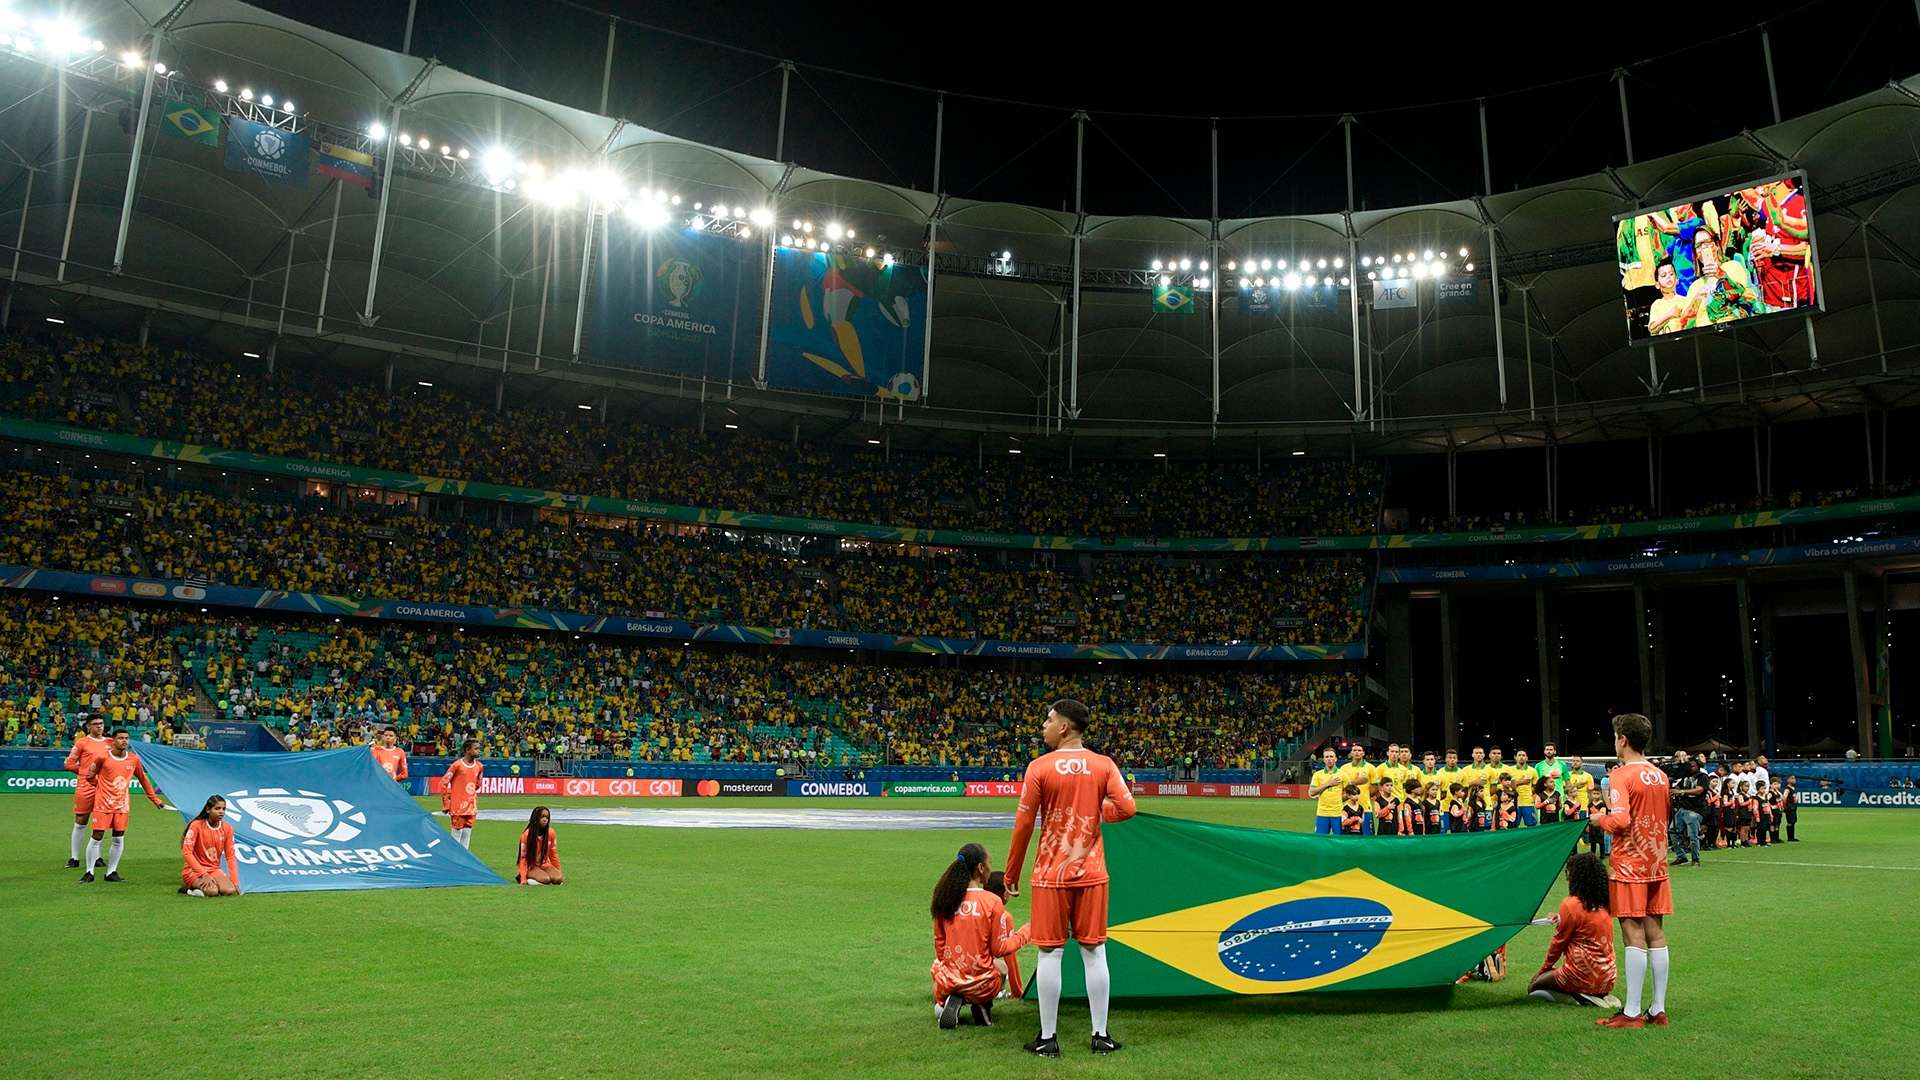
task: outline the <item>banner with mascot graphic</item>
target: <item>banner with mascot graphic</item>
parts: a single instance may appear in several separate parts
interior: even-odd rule
[[[585,358],[592,363],[718,380],[751,381],[756,368],[765,248],[758,242],[689,228],[640,226],[623,215],[610,215],[606,219],[594,271],[591,331]]]
[[[243,894],[257,893],[506,884],[504,880],[463,847],[378,766],[367,746],[305,753],[216,753],[143,743],[137,748],[153,781],[188,821],[195,817],[211,794],[227,798],[226,820],[233,826]]]
[[[878,398],[884,401],[917,401],[921,395],[928,300],[924,268],[850,254],[782,247],[776,251],[767,375],[770,387]]]

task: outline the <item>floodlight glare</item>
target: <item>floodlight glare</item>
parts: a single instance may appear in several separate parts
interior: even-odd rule
[[[1226,269],[1229,271],[1233,271],[1237,269],[1237,261],[1231,259],[1226,265]]]
[[[1465,247],[1460,248],[1458,253],[1461,258],[1467,258],[1469,254],[1469,250]]]
[[[875,249],[869,247],[864,250],[865,257],[870,259],[876,256]]]
[[[1157,272],[1163,269],[1163,264],[1161,260],[1155,258],[1150,265],[1151,270]]]
[[[1158,284],[1163,287],[1166,287],[1170,285],[1170,278],[1166,275],[1162,274],[1158,279]]]
[[[261,94],[260,101],[262,105],[270,107],[274,105],[274,97],[270,94]]]
[[[228,83],[223,79],[216,79],[214,83],[214,89],[219,93],[226,93],[228,90]]]
[[[1340,269],[1344,267],[1344,258],[1337,257],[1331,261],[1335,269]]]
[[[756,225],[765,226],[770,225],[773,218],[771,210],[763,207],[754,209],[749,216],[751,221]]]
[[[120,61],[123,66],[132,67],[139,67],[143,62],[142,58],[137,51],[127,50],[120,55]]]
[[[1010,250],[1003,250],[1000,256],[1002,262],[1010,261],[1012,256]]]
[[[1204,272],[1209,270],[1209,262],[1206,260],[1202,260],[1199,264],[1199,269]]]
[[[1191,269],[1191,260],[1186,258],[1182,258],[1179,263],[1179,270],[1186,271]]]
[[[1326,259],[1322,258],[1316,262],[1316,268],[1323,269],[1327,268],[1327,263]]]
[[[1263,271],[1267,271],[1273,269],[1273,264],[1271,259],[1261,259],[1259,268]],[[1282,264],[1284,269],[1284,259]]]
[[[827,226],[826,231],[827,235],[830,240],[839,240],[844,234],[844,228],[837,222],[830,222]]]
[[[368,126],[366,133],[370,139],[377,142],[382,140],[386,137],[387,131],[382,123],[375,121]],[[224,83],[217,84],[217,88],[224,92],[225,88]]]

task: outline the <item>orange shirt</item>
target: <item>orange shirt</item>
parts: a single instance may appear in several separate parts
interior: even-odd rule
[[[163,802],[154,794],[154,786],[145,773],[139,754],[130,750],[122,757],[116,757],[110,752],[91,763],[81,779],[98,785],[96,813],[127,813],[130,808],[130,781],[138,779],[147,798],[155,807],[164,807]]]
[[[470,766],[464,759],[455,759],[449,766],[444,777],[446,789],[442,799],[449,814],[474,815],[477,809],[477,796],[485,764],[477,758]]]
[[[80,776],[77,786],[78,794],[85,795],[92,792],[94,785],[89,776],[90,765],[97,759],[106,756],[111,748],[112,740],[108,738],[83,735],[77,737],[74,745],[63,764],[63,768]]]
[[[227,876],[237,886],[239,882],[238,865],[232,826],[224,821],[216,828],[197,818],[188,825],[182,841],[183,878],[192,881],[221,873],[221,859],[224,854],[228,868]]]
[[[1105,884],[1107,879],[1100,823],[1124,821],[1136,812],[1136,805],[1113,760],[1084,748],[1055,750],[1032,761],[1026,771],[1005,872],[1007,882],[1017,884],[1037,814],[1043,819],[1031,883],[1039,887],[1069,888]]]
[[[1608,812],[1593,819],[1593,823],[1614,836],[1610,865],[1611,880],[1629,882],[1665,881],[1667,877],[1669,786],[1665,773],[1648,761],[1639,761],[1617,766],[1609,771]]]
[[[934,920],[933,932],[936,957],[932,967],[936,1000],[955,992],[989,998],[997,980],[993,959],[1015,953],[1029,941],[1029,933],[1024,929],[1016,932],[1009,914],[999,896],[976,886],[968,889],[956,914],[951,918]]]
[[[1617,977],[1611,915],[1606,907],[1589,912],[1578,898],[1568,895],[1558,909],[1556,929],[1542,968],[1550,968],[1564,956],[1559,982],[1563,990],[1604,995],[1611,992]]]
[[[392,748],[376,745],[370,748],[375,760],[388,775],[397,781],[408,780],[407,756],[404,750],[398,746]]]
[[[562,869],[560,859],[557,853],[557,832],[549,825],[543,859],[538,865],[557,871]],[[524,829],[520,835],[516,868],[516,881],[524,881],[528,870],[527,852],[529,831]]]

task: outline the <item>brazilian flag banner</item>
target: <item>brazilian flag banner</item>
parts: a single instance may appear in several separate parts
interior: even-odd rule
[[[161,112],[161,131],[174,137],[215,147],[219,147],[220,115],[216,109],[169,98],[164,100]]]
[[[1191,314],[1196,310],[1192,287],[1183,285],[1156,285],[1153,292],[1153,304],[1152,309],[1155,314]]]
[[[1586,826],[1580,821],[1524,829],[1422,837],[1333,837],[1195,822],[1143,813],[1104,830],[1110,890],[1108,963],[1115,997],[1146,997],[1289,993],[1323,990],[1371,990],[1449,985],[1529,924]],[[1064,964],[1064,993],[1084,997],[1084,977],[1078,962]]]

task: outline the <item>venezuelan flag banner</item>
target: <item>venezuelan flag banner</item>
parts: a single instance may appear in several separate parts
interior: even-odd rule
[[[1106,860],[1111,874],[1108,960],[1115,997],[1290,993],[1320,990],[1366,990],[1448,985],[1528,925],[1585,828],[1581,821],[1497,832],[1421,837],[1327,837],[1177,820],[1144,813],[1105,829]],[[1085,996],[1076,949],[1076,962],[1063,964],[1067,995]]]
[[[323,141],[316,144],[317,162],[316,167],[320,173],[370,190],[375,181],[374,160],[372,155],[363,151]]]

